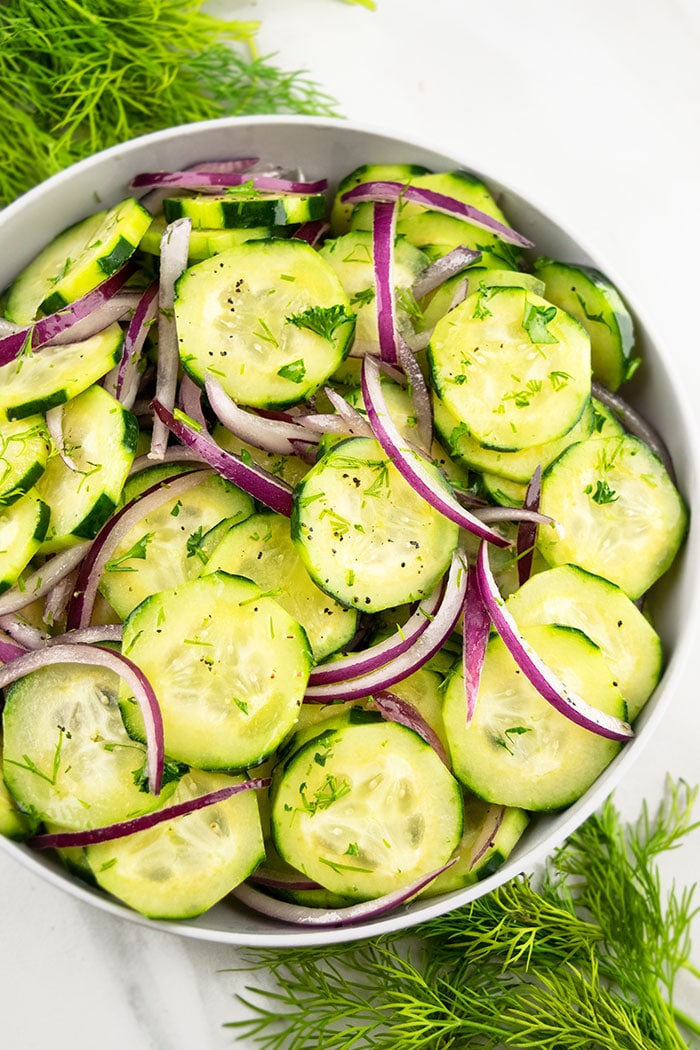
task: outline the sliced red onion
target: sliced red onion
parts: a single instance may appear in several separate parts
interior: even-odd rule
[[[470,867],[471,871],[476,865],[494,845],[496,836],[502,825],[507,807],[500,805],[490,805],[482,826],[479,837],[476,841]]]
[[[341,199],[344,203],[353,204],[368,202],[409,202],[462,219],[474,225],[487,230],[506,242],[526,248],[534,247],[533,242],[481,210],[441,193],[432,190],[391,181],[371,181],[356,186],[342,195]]]
[[[473,264],[481,258],[481,252],[461,245],[456,247],[437,259],[419,274],[412,287],[413,296],[419,300],[439,287],[447,280]]]
[[[387,690],[379,690],[372,693],[371,705],[377,709],[387,721],[394,722],[412,730],[416,733],[433,749],[444,764],[450,769],[450,764],[442,742],[437,734],[417,709],[406,700]]]
[[[360,436],[373,437],[373,433],[365,417],[340,394],[331,387],[326,386],[324,389],[326,395],[339,416],[347,423],[350,433]]]
[[[325,683],[341,682],[374,671],[390,662],[411,648],[428,626],[442,597],[443,587],[440,583],[428,598],[423,600],[405,624],[389,637],[367,649],[349,654],[319,665],[312,669],[309,678],[309,686],[321,685]]]
[[[478,554],[477,571],[481,595],[493,623],[519,668],[539,693],[560,713],[576,724],[598,735],[615,740],[624,741],[634,737],[634,731],[627,722],[599,710],[565,686],[523,637],[503,598],[500,593],[490,567],[487,544],[482,543]]]
[[[156,398],[169,410],[174,409],[180,360],[174,311],[175,283],[187,266],[190,234],[192,225],[191,218],[182,218],[170,223],[165,229],[161,238],[158,316],[158,350],[156,384]],[[166,425],[160,419],[154,418],[150,455],[152,459],[162,460],[167,445],[169,433]]]
[[[55,340],[84,318],[91,314],[115,295],[135,272],[137,266],[131,261],[85,295],[57,311],[35,321],[0,339],[0,366],[11,362],[23,352],[33,352]]]
[[[378,690],[388,689],[422,667],[437,653],[453,631],[461,613],[466,593],[468,573],[466,557],[459,549],[453,556],[443,596],[434,616],[411,647],[376,669],[342,682],[308,686],[305,695],[305,701],[326,702],[336,699],[349,700],[370,696]]]
[[[394,365],[399,361],[394,284],[394,249],[396,230],[397,207],[394,202],[374,202],[372,231],[373,241],[373,257],[376,294],[376,306],[379,344],[381,360]]]
[[[296,231],[292,235],[294,239],[303,240],[313,247],[316,247],[330,229],[330,225],[326,220],[321,219],[317,220],[313,220],[300,224]]]
[[[436,510],[468,531],[501,547],[507,547],[510,542],[490,528],[462,506],[452,492],[436,482],[432,474],[423,466],[429,462],[427,457],[419,455],[417,450],[409,448],[391,419],[381,387],[378,361],[370,355],[364,355],[361,376],[363,400],[374,435],[399,472],[418,494]]]
[[[26,655],[27,651],[24,647],[2,637],[0,637],[0,664],[6,665],[19,658]]]
[[[41,648],[46,643],[50,636],[47,632],[21,619],[14,614],[2,614],[0,618],[0,627],[9,636],[26,650],[33,650]]]
[[[47,429],[61,459],[67,468],[73,472],[77,469],[72,457],[65,452],[65,443],[63,435],[63,413],[64,405],[60,404],[48,410],[45,415]]]
[[[30,841],[32,846],[38,849],[83,847],[117,839],[152,828],[160,824],[219,803],[245,791],[266,788],[270,783],[270,778],[259,778],[245,781],[239,784],[227,786],[194,798],[159,809],[128,820],[84,831],[47,833],[34,836]]]
[[[91,337],[102,331],[115,322],[124,319],[130,312],[134,310],[138,302],[138,294],[121,289],[113,296],[98,306],[85,317],[78,321],[69,328],[61,332],[49,341],[45,346],[53,346],[82,341]]]
[[[626,400],[594,381],[591,385],[592,396],[612,410],[618,417],[627,431],[647,444],[662,462],[674,484],[676,480],[674,467],[670,453],[662,437],[649,423],[632,408]]]
[[[121,654],[109,649],[78,643],[66,643],[61,645],[49,646],[17,658],[0,670],[0,688],[48,665],[66,663],[101,666],[119,675],[130,687],[141,712],[145,730],[149,789],[154,796],[160,793],[163,772],[164,752],[162,717],[156,696],[147,678],[138,666]]]
[[[178,403],[181,411],[196,423],[204,430],[209,429],[204,413],[202,405],[202,390],[189,375],[184,374],[180,382]]]
[[[154,280],[141,296],[136,306],[125,335],[121,360],[118,367],[114,392],[115,397],[129,408],[133,406],[138,388],[137,367],[149,330],[157,315],[158,308],[159,282]]]
[[[218,379],[208,374],[205,381],[205,388],[211,408],[223,426],[240,439],[250,445],[272,453],[288,455],[296,454],[295,441],[306,443],[320,440],[320,434],[314,434],[311,429],[305,429],[297,423],[274,419],[244,410],[227,394]],[[312,421],[314,417],[306,417]]]
[[[123,636],[123,626],[120,622],[116,624],[99,624],[80,629],[73,630],[48,638],[45,644],[52,645],[70,643],[82,643],[91,645],[102,642],[109,642],[120,643]]]
[[[245,462],[241,457],[220,448],[208,434],[198,431],[188,424],[174,416],[170,411],[155,398],[152,406],[158,417],[176,437],[189,447],[194,449],[201,458],[224,477],[270,508],[289,517],[292,509],[292,488],[287,483],[254,464]]]
[[[92,541],[86,540],[58,554],[47,560],[41,568],[36,570],[23,581],[21,588],[15,586],[0,596],[0,614],[16,612],[24,608],[36,599],[46,596],[60,581],[69,575],[80,564],[90,548]]]
[[[416,429],[419,439],[419,444],[426,453],[431,453],[433,437],[433,411],[431,395],[420,367],[413,353],[403,340],[399,339],[398,346],[399,363],[408,379],[416,417]]]
[[[67,614],[67,628],[71,630],[87,628],[90,624],[99,584],[104,568],[114,551],[136,523],[149,513],[173,497],[178,497],[201,481],[205,474],[203,470],[193,470],[157,482],[124,506],[106,522],[90,546],[81,566]]]
[[[274,890],[283,891],[310,891],[323,889],[320,884],[292,870],[288,871],[281,871],[261,864],[249,877],[249,882]]]
[[[206,189],[232,187],[251,184],[257,190],[273,193],[304,194],[323,192],[328,186],[327,180],[303,181],[293,181],[247,171],[239,172],[205,170],[200,168],[184,171],[141,173],[132,180],[131,185],[133,189],[156,189],[165,187],[179,189]]]
[[[74,570],[58,582],[47,594],[44,602],[42,616],[43,622],[50,626],[60,621],[67,609],[75,588],[78,572]]]
[[[536,525],[550,525],[554,523],[554,519],[535,510],[522,507],[494,506],[486,506],[478,511],[479,519],[485,522],[524,522]]]
[[[182,446],[172,446],[167,448],[163,458],[162,463],[177,463],[190,464],[193,466],[202,466],[206,465],[205,461],[193,449]],[[153,466],[153,461],[147,454],[136,458],[133,463],[129,475],[130,477],[139,473]]]
[[[518,529],[516,545],[518,564],[518,580],[520,585],[524,584],[531,575],[534,552],[538,528],[538,523],[521,520]],[[541,489],[541,466],[538,464],[527,487],[523,504],[524,509],[539,512]]]
[[[470,568],[463,618],[463,650],[462,659],[465,684],[466,712],[466,725],[469,726],[475,713],[485,654],[491,626],[491,620],[482,599],[476,571]]]
[[[406,903],[432,882],[455,862],[454,857],[444,865],[415,880],[405,887],[369,901],[334,909],[307,907],[279,900],[257,890],[247,883],[243,883],[234,889],[231,895],[251,909],[276,920],[296,925],[318,927],[339,927],[376,919]]]
[[[414,353],[424,349],[428,346],[432,337],[434,331],[434,327],[421,332],[413,334],[408,340],[410,347]],[[447,311],[448,313],[466,299],[469,283],[466,277],[462,281],[458,282]]]

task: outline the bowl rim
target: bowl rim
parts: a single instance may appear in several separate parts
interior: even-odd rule
[[[255,916],[256,930],[240,930],[196,924],[196,920],[163,921],[147,918],[98,890],[90,887],[23,844],[0,837],[0,847],[46,881],[99,910],[149,928],[199,940],[253,947],[283,947],[340,943],[403,930],[466,904],[525,871],[534,871],[600,805],[642,755],[661,719],[667,716],[700,621],[700,603],[694,593],[687,601],[686,621],[667,662],[651,707],[640,716],[641,731],[578,801],[552,818],[552,825],[536,845],[516,852],[492,875],[472,887],[417,901],[380,919],[345,927],[296,927]],[[220,131],[280,127],[288,129],[313,128],[340,136],[348,133],[392,142],[410,151],[433,154],[444,162],[470,170],[539,216],[572,243],[611,278],[628,304],[678,407],[677,432],[689,438],[689,448],[700,448],[698,429],[686,389],[660,348],[662,344],[644,318],[627,286],[606,264],[601,252],[544,206],[529,189],[525,191],[509,176],[507,180],[457,156],[445,145],[417,137],[407,138],[381,126],[335,118],[268,114],[256,116],[225,117],[155,131],[113,146],[80,161],[29,190],[0,212],[0,238],[39,204],[74,180],[115,161],[125,160],[159,144],[201,140]],[[697,575],[700,564],[700,540],[691,514],[699,486],[694,457],[684,452],[680,486],[691,511],[690,529],[675,572],[685,583],[684,593],[690,590],[688,579]],[[132,175],[143,167],[131,168]]]

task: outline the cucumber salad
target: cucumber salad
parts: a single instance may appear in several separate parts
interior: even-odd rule
[[[0,328],[0,682],[2,701],[0,833],[58,854],[71,872],[152,919],[190,919],[228,897],[281,921],[323,927],[363,921],[418,897],[453,892],[491,874],[513,849],[535,812],[560,810],[581,797],[634,734],[634,723],[659,681],[665,655],[644,600],[684,543],[689,515],[663,441],[627,402],[623,385],[641,367],[631,315],[610,280],[590,266],[546,257],[510,223],[484,181],[465,171],[435,172],[410,164],[366,164],[332,186],[253,157],[137,175],[123,200],[83,219],[53,239],[2,294]]]

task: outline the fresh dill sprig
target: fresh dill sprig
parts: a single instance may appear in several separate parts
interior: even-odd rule
[[[270,990],[249,989],[241,998],[251,1016],[230,1026],[266,1050],[443,1050],[472,1047],[559,1050],[677,1050],[689,1047],[681,1031],[700,1035],[700,1024],[676,1009],[673,993],[677,976],[684,969],[700,977],[689,964],[693,889],[662,891],[657,858],[677,846],[699,825],[691,821],[695,794],[682,782],[673,785],[653,818],[645,807],[637,824],[625,824],[610,800],[571,837],[552,859],[538,889],[529,878],[518,878],[464,907],[416,927],[409,935],[390,935],[354,944],[247,953],[250,967],[270,970],[276,985]]]
[[[0,125],[3,131],[0,147],[0,206],[42,180],[83,157],[130,138],[173,125],[228,115],[270,112],[333,115],[336,104],[305,73],[279,70],[272,57],[259,57],[255,44],[258,22],[219,19],[202,11],[203,0],[40,0],[10,0],[0,6]]]

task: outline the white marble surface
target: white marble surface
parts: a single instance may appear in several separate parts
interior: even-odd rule
[[[261,19],[260,47],[289,68],[305,68],[334,95],[344,116],[424,140],[501,176],[563,217],[571,216],[639,303],[696,404],[700,398],[697,326],[697,253],[700,240],[700,3],[696,0],[561,0],[379,0],[375,13],[334,0],[260,0],[256,5],[214,0],[214,12]],[[238,1015],[234,995],[250,978],[224,971],[239,964],[236,949],[183,939],[121,921],[67,897],[0,852],[0,1044],[8,1050],[158,1050],[250,1048],[221,1025]],[[700,655],[684,667],[669,715],[616,796],[627,813],[636,814],[641,796],[655,804],[667,772],[700,783],[700,706],[696,700]],[[666,864],[666,877],[693,882],[700,872],[699,833]],[[700,923],[692,954],[700,967]],[[698,1006],[699,986],[687,993]]]

